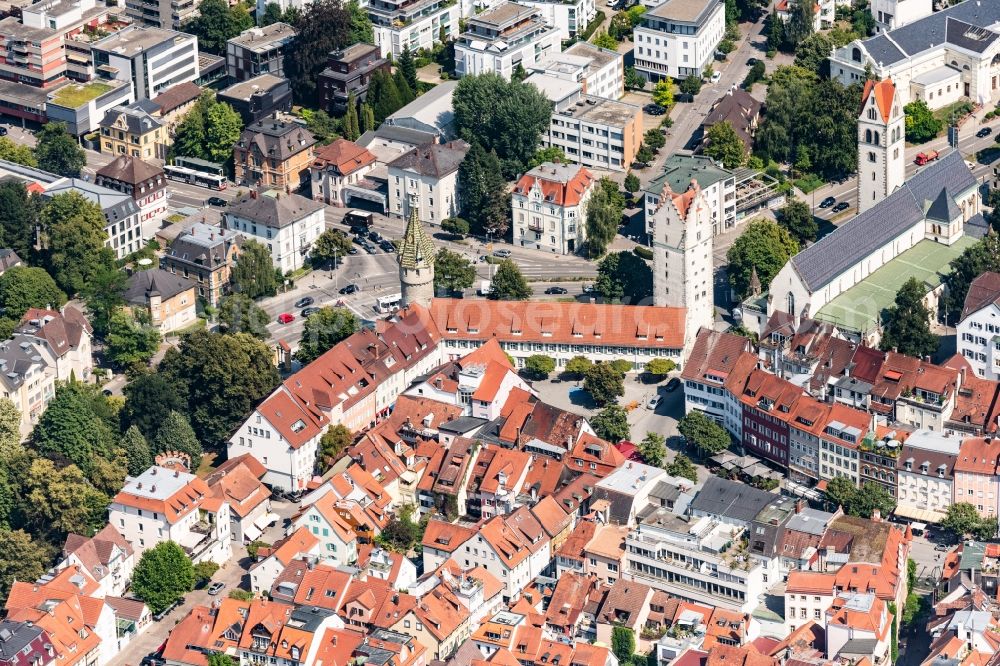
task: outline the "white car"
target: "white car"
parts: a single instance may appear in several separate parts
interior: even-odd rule
[[[721,78],[721,72],[715,71],[714,71],[711,76],[711,84],[715,84],[719,82]]]
[[[648,410],[654,411],[659,405],[662,401],[662,395],[657,394],[648,401],[646,406]]]

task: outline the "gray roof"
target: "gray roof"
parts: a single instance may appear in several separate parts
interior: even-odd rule
[[[978,239],[985,237],[990,228],[989,222],[985,218],[982,213],[977,213],[968,220],[965,224],[965,235]]]
[[[131,58],[136,57],[160,45],[171,43],[175,38],[196,39],[192,36],[184,33],[153,27],[130,25],[93,44],[92,48],[100,51],[113,52],[122,56]]]
[[[875,652],[878,643],[877,639],[871,638],[852,638],[847,640],[841,648],[839,654],[859,655],[871,657]]]
[[[990,0],[967,0],[958,4],[886,33],[863,41],[864,47],[875,61],[884,64],[891,64],[929,49],[946,41],[962,48],[981,53],[997,39],[997,34],[985,28],[1000,21],[1000,3]]]
[[[414,171],[419,174],[440,177],[452,173],[457,170],[464,159],[469,149],[469,144],[459,139],[445,144],[429,144],[409,151],[387,165],[391,168]]]
[[[807,507],[790,517],[785,526],[786,529],[818,536],[822,536],[825,533],[827,526],[833,518],[833,514]]]
[[[63,178],[46,187],[44,197],[50,197],[71,192],[77,192],[89,200],[99,205],[103,211],[108,224],[113,224],[132,215],[139,213],[139,209],[134,199],[130,196],[100,185],[78,178]]]
[[[647,11],[645,15],[677,22],[694,23],[700,25],[706,20],[710,12],[719,4],[719,0],[665,0],[652,9]]]
[[[253,27],[242,32],[237,36],[230,39],[227,42],[258,53],[262,53],[272,49],[284,46],[293,41],[297,33],[291,25],[282,22],[278,22],[264,27]]]
[[[235,84],[219,92],[218,96],[222,98],[239,99],[237,100],[247,101],[255,94],[262,94],[288,84],[287,79],[271,74],[264,73],[258,76]]]
[[[961,216],[961,211],[955,202],[954,196],[945,188],[943,188],[927,210],[926,215],[927,219],[945,222],[950,222]]]
[[[124,116],[128,132],[138,134],[144,134],[162,126],[161,122],[150,114],[148,107],[139,103],[134,103],[128,106],[109,109],[100,123],[100,127],[112,127],[119,117]],[[147,105],[152,103],[147,101]]]
[[[960,153],[953,150],[937,161],[925,167],[877,205],[855,217],[791,259],[793,267],[810,292],[816,292],[859,261],[901,234],[906,229],[925,219],[925,212],[942,193],[961,194],[976,186],[976,181]]]
[[[126,302],[145,305],[149,295],[158,295],[163,299],[169,299],[189,289],[194,288],[195,283],[189,280],[158,268],[154,268],[146,271],[137,271],[128,280],[124,298]]]
[[[462,434],[475,430],[487,424],[487,420],[482,418],[467,416],[462,416],[437,426],[439,431],[452,432]]]
[[[672,192],[679,193],[687,191],[692,180],[698,181],[699,187],[703,190],[720,181],[734,178],[732,172],[726,170],[717,164],[709,157],[701,155],[673,154],[665,161],[663,173],[655,178],[651,179],[643,190],[657,196],[661,194],[665,185],[669,185]]]
[[[690,505],[693,513],[718,516],[738,521],[747,522],[753,521],[760,512],[776,498],[775,494],[738,482],[728,480],[712,475],[707,480]]]
[[[20,651],[26,647],[42,633],[41,628],[29,623],[5,620],[0,623],[0,662],[13,662]]]
[[[254,191],[228,206],[223,216],[225,221],[232,217],[237,217],[272,227],[281,228],[291,225],[318,210],[323,210],[323,204],[293,193],[289,194],[270,192],[259,195]]]
[[[166,256],[177,261],[200,265],[211,268],[221,265],[226,261],[228,250],[233,242],[241,245],[241,237],[237,232],[199,222],[184,231],[171,243]]]
[[[269,158],[275,158],[284,161],[292,156],[309,149],[317,142],[315,136],[307,129],[296,123],[280,121],[274,118],[264,118],[246,127],[241,135],[237,145],[241,148],[249,149],[255,145],[261,156]]]

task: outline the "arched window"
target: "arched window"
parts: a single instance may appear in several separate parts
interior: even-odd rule
[[[787,295],[786,302],[787,312],[794,317],[795,314],[795,299],[794,294],[790,293]]]
[[[868,115],[869,119],[874,120],[877,118],[876,111],[875,107],[871,107],[868,111]]]
[[[865,132],[865,142],[867,143],[871,143],[872,141],[872,132],[870,129],[866,129]]]
[[[861,62],[862,58],[861,54],[861,50],[856,47],[852,49],[852,59],[856,62]]]
[[[880,145],[880,137],[878,131],[874,132],[874,144],[876,145]]]

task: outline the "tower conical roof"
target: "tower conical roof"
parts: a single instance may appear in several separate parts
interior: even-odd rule
[[[410,210],[410,215],[405,232],[397,253],[400,266],[406,268],[415,268],[433,265],[435,257],[435,248],[431,237],[424,229],[419,219],[417,206],[411,203]]]

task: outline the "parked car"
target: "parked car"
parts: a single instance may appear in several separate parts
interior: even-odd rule
[[[375,231],[371,231],[368,235],[369,240],[375,243],[379,243],[382,239],[379,233]]]
[[[595,292],[595,288],[593,284],[585,284],[582,288],[582,293],[588,294],[593,293]]]
[[[391,253],[396,251],[396,249],[392,242],[384,238],[379,244],[379,246],[383,251],[387,253]]]
[[[376,254],[377,252],[376,247],[367,241],[363,241],[361,245],[364,250],[369,254]]]
[[[651,103],[643,107],[643,111],[648,115],[653,116],[658,116],[663,115],[667,112],[665,108],[657,104]]]
[[[227,201],[220,197],[216,196],[212,196],[207,199],[207,204],[211,206],[219,207],[223,207],[227,206]]]
[[[357,255],[359,252],[357,248],[353,246],[352,245],[348,251],[349,256],[350,255]]]
[[[662,395],[656,394],[648,401],[646,405],[647,409],[651,410],[655,410],[659,406],[662,401]]]
[[[982,138],[991,135],[993,130],[989,127],[982,127],[976,134],[977,137]]]
[[[225,586],[225,582],[219,582],[217,581],[211,585],[208,589],[208,594],[214,596],[219,594]]]
[[[184,597],[181,597],[160,612],[160,613],[153,615],[153,621],[160,621],[168,615],[175,609],[180,606],[185,602]]]
[[[833,212],[838,213],[848,209],[851,206],[846,202],[840,202],[833,207]]]
[[[694,99],[694,95],[687,93],[679,93],[675,95],[675,102],[682,103],[693,103]]]
[[[504,258],[509,258],[512,254],[510,250],[504,249],[498,249],[493,252],[493,257]]]
[[[321,308],[317,307],[306,307],[301,311],[300,316],[303,318],[307,318],[313,314],[320,311]]]
[[[367,232],[367,227],[360,225],[354,225],[349,228],[351,233],[357,236],[364,236]]]
[[[711,76],[710,80],[712,84],[718,83],[720,81],[721,77],[721,72],[717,71],[714,71]]]
[[[672,392],[679,388],[681,384],[679,378],[675,377],[670,379],[666,385],[664,390],[668,392]]]
[[[303,308],[310,305],[314,304],[314,298],[307,296],[302,298],[301,298],[295,302],[294,306],[297,308]]]
[[[352,283],[340,288],[339,293],[343,295],[353,294],[359,291],[358,285]]]
[[[282,324],[287,324],[295,320],[295,316],[290,313],[282,313],[277,318],[278,322]]]
[[[545,294],[567,294],[568,290],[562,287],[554,286],[555,287],[550,287],[545,290]]]
[[[944,543],[940,543],[935,546],[934,550],[940,552],[944,552],[950,550],[950,546]]]
[[[832,206],[836,203],[836,199],[831,196],[823,199],[819,205],[819,208],[823,209],[828,208]]]
[[[0,126],[0,136],[5,136],[9,133],[8,132],[7,128],[5,127]]]

